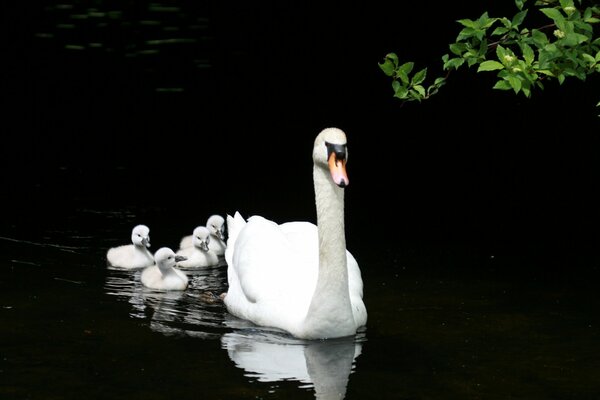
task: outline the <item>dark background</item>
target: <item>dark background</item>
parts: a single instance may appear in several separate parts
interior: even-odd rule
[[[515,14],[511,1],[503,5],[477,1],[441,6],[432,2],[305,3],[276,1],[241,4],[221,2],[173,2],[180,12],[148,11],[148,2],[73,3],[75,8],[64,11],[44,2],[4,6],[5,55],[3,81],[2,197],[5,221],[42,225],[55,214],[83,205],[159,207],[178,223],[199,214],[241,212],[245,215],[261,214],[280,222],[293,219],[315,220],[310,157],[314,136],[324,127],[335,126],[345,129],[349,142],[349,185],[346,196],[348,242],[370,242],[375,247],[394,248],[408,242],[439,246],[468,247],[475,255],[475,268],[492,256],[505,261],[502,267],[520,271],[530,269],[563,275],[597,272],[600,217],[597,185],[600,180],[598,96],[600,87],[597,75],[584,82],[569,80],[562,86],[550,81],[544,91],[534,91],[532,99],[491,89],[494,77],[469,70],[455,72],[438,95],[421,104],[402,104],[392,97],[391,82],[377,67],[387,52],[396,52],[402,60],[417,62],[417,68],[429,67],[429,77],[440,75],[441,57],[460,29],[457,18],[476,18],[487,10],[493,16]],[[170,31],[134,22],[156,19],[160,16],[161,26],[178,26],[176,37],[194,37],[194,44],[172,44],[146,57],[138,51],[152,47],[147,41],[170,35]],[[93,7],[103,11],[119,8],[123,14],[74,20],[69,16]],[[94,42],[104,46],[78,50],[68,46]],[[75,28],[60,27],[65,23],[75,23]]]

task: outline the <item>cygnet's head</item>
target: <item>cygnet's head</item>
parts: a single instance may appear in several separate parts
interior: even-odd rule
[[[137,246],[142,246],[148,248],[150,247],[149,228],[145,225],[138,225],[133,228],[131,238],[133,244]]]
[[[193,245],[203,251],[208,251],[209,247],[210,237],[210,233],[209,229],[203,226],[199,226],[194,229],[192,239]]]
[[[329,170],[332,179],[336,185],[343,188],[347,186],[349,182],[345,167],[348,157],[347,142],[345,133],[341,130],[337,128],[326,128],[316,137],[313,150],[313,160],[314,164]]]
[[[225,222],[224,218],[220,215],[212,215],[208,218],[206,227],[209,229],[211,235],[215,236],[222,240],[226,239],[224,233],[225,226]]]
[[[187,259],[186,257],[175,254],[169,247],[163,247],[156,251],[154,257],[156,263],[161,271],[167,270],[176,266],[177,262],[183,261]]]

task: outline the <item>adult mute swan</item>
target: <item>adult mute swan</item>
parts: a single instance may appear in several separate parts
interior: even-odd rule
[[[138,225],[133,228],[131,236],[132,244],[110,248],[107,252],[107,261],[113,266],[125,268],[142,268],[154,264],[154,260],[153,256],[148,249],[150,247],[149,228],[145,225]]]
[[[187,260],[179,262],[178,266],[182,268],[194,268],[210,266],[216,266],[219,262],[218,256],[209,248],[211,237],[209,229],[204,226],[199,226],[194,229],[192,237],[193,237],[193,246],[179,249],[176,254],[187,258]]]
[[[345,168],[347,157],[346,136],[342,130],[335,128],[326,128],[316,137],[313,150],[313,175],[317,216],[317,226],[308,222],[290,222],[279,225],[260,216],[254,216],[245,221],[237,211],[233,217],[227,216],[229,237],[225,257],[228,267],[228,290],[223,299],[228,311],[235,316],[248,320],[258,325],[280,328],[299,338],[318,339],[341,337],[355,334],[358,328],[366,324],[367,312],[363,300],[363,284],[358,263],[346,248],[344,226],[344,189],[349,183]]]
[[[148,288],[162,290],[183,290],[187,288],[188,284],[188,279],[187,275],[178,269],[174,268],[178,262],[186,260],[185,257],[177,255],[169,248],[163,247],[158,250],[155,254],[156,265],[149,266],[142,271],[141,278],[142,284]]]
[[[226,246],[224,233],[225,223],[224,219],[221,215],[215,214],[208,218],[205,226],[209,229],[211,237],[209,245],[209,249],[213,251],[218,256],[224,256]],[[180,249],[191,247],[193,246],[193,235],[183,237],[179,245]]]

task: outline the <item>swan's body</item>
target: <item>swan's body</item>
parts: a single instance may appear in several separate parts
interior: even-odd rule
[[[221,216],[216,214],[210,216],[207,220],[206,227],[210,230],[211,239],[209,243],[209,249],[214,252],[218,256],[224,256],[226,247],[224,231],[225,225],[225,219]],[[180,243],[180,249],[188,248],[194,246],[193,241],[193,235],[183,237]]]
[[[217,255],[211,250],[209,248],[211,240],[211,236],[209,230],[203,226],[199,226],[194,229],[192,237],[193,239],[193,247],[180,248],[177,252],[178,255],[186,257],[187,260],[179,262],[178,266],[182,268],[194,268],[210,266],[214,266],[218,264],[219,260]]]
[[[183,290],[187,288],[188,284],[188,278],[186,274],[174,267],[177,263],[185,260],[185,257],[177,255],[169,248],[163,247],[155,252],[156,265],[149,266],[142,271],[141,278],[142,284],[148,288],[162,290]]]
[[[345,172],[346,150],[346,136],[340,129],[330,128],[321,132],[316,138],[313,153],[313,173],[317,211],[317,226],[307,222],[292,222],[279,225],[260,216],[250,217],[247,222],[236,212],[235,216],[227,218],[229,237],[225,257],[228,264],[228,278],[229,288],[224,298],[229,313],[259,325],[280,328],[299,338],[315,339],[341,337],[355,334],[357,329],[366,324],[367,314],[362,298],[363,284],[359,267],[354,257],[345,249],[343,189],[349,181]]]
[[[113,266],[125,268],[130,268],[134,269],[139,268],[143,268],[154,264],[154,258],[148,249],[150,247],[149,228],[144,225],[138,225],[133,228],[131,236],[132,244],[110,248],[107,252],[107,261]]]

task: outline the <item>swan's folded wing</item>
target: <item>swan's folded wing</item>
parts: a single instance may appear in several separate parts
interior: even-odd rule
[[[318,247],[316,229],[311,223],[291,223],[280,225],[259,216],[252,216],[240,233],[235,244],[236,248],[233,257],[233,264],[242,289],[249,301],[283,299],[294,297],[294,302],[304,303],[309,301],[315,286],[318,273]],[[300,299],[307,296],[306,302]]]

